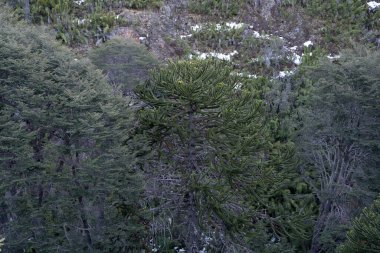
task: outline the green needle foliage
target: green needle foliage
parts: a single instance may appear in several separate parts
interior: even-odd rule
[[[150,181],[155,186],[150,189],[152,198],[151,202],[154,219],[170,222],[151,225],[155,228],[155,242],[162,247],[182,246],[194,251],[206,248],[213,252],[229,252],[245,250],[256,247],[251,242],[265,248],[274,235],[283,236],[283,223],[280,217],[275,217],[275,206],[271,206],[269,199],[281,189],[281,182],[287,177],[285,173],[292,164],[293,153],[291,145],[275,142],[271,134],[271,118],[266,114],[264,100],[265,78],[253,83],[243,79],[238,79],[231,74],[232,69],[224,63],[213,61],[179,61],[154,72],[146,85],[137,87],[137,93],[145,106],[138,113],[140,135],[150,144],[151,152],[144,158],[150,162],[144,164]],[[263,239],[258,243],[260,231],[264,233]],[[170,240],[163,239],[166,232]],[[278,243],[279,237],[271,242]]]
[[[142,188],[140,179],[134,168],[134,158],[123,143],[127,137],[133,116],[121,96],[111,93],[103,76],[86,61],[77,59],[66,49],[52,42],[54,39],[47,35],[41,30],[19,27],[0,15],[0,130],[0,232],[6,239],[4,247],[5,252],[126,252],[143,247],[145,216],[139,204]]]
[[[366,252],[371,253],[380,252],[380,194],[378,197],[370,207],[363,209],[361,216],[354,220],[352,227],[347,234],[347,241],[339,248],[339,252],[344,253],[362,253]]]
[[[124,94],[127,94],[133,90],[137,84],[139,84],[147,80],[149,76],[149,71],[153,68],[158,65],[158,61],[152,56],[144,46],[139,44],[132,40],[126,40],[122,38],[115,38],[96,48],[90,52],[90,58],[93,63],[107,75],[109,83],[116,89],[121,89]]]

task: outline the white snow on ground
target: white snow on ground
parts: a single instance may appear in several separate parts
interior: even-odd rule
[[[86,19],[80,19],[82,20],[78,19],[77,23],[78,21],[78,25],[84,24],[86,21]]]
[[[306,47],[312,46],[313,44],[313,42],[309,40],[310,41],[305,42],[303,45]]]
[[[333,60],[339,59],[341,56],[339,55],[331,55],[331,54],[327,56],[328,59]]]
[[[243,23],[228,22],[224,24],[218,24],[220,23],[215,24],[216,30],[220,30],[224,27],[226,27],[227,30],[239,29],[243,28],[245,24]],[[197,32],[203,29],[204,27],[205,26],[201,24],[197,24],[193,26],[191,26],[191,30],[194,32]]]
[[[267,35],[269,34],[261,34],[258,32],[257,31],[253,31],[253,37],[258,38],[267,39],[271,39],[271,38],[275,36],[271,34]],[[280,37],[278,38],[282,39],[284,38]]]
[[[229,23],[225,23],[227,24],[225,25],[231,29],[238,29],[243,28],[245,24],[243,23],[227,22]]]
[[[379,3],[375,1],[369,1],[371,2],[367,2],[367,4],[370,10],[372,10],[376,9],[380,7],[380,3]]]
[[[278,77],[276,78],[283,78],[287,76],[293,75],[294,73],[294,71],[290,70],[288,71],[280,71]]]
[[[299,55],[295,53],[294,53],[292,57],[292,60],[294,64],[299,65],[302,63],[302,57]]]
[[[192,34],[187,34],[189,35],[180,35],[181,40],[182,39],[192,37]]]
[[[218,59],[222,60],[231,61],[231,57],[239,53],[236,50],[228,54],[224,54],[215,52],[205,53],[195,52],[196,55],[194,56],[196,57],[200,59],[206,59],[210,57],[218,58]],[[190,56],[191,59],[193,56]]]
[[[254,79],[258,78],[258,76],[253,74],[238,73],[233,73],[233,75],[240,76],[241,77],[245,77]]]
[[[298,47],[297,46],[294,46],[289,48],[291,51],[296,51]]]
[[[239,82],[240,83],[236,83],[234,87],[235,90],[241,90],[242,86],[243,86],[243,84]]]
[[[198,252],[200,253],[207,253],[205,246],[203,249]]]
[[[73,2],[76,3],[74,4],[80,5],[84,3],[86,1],[84,0],[77,0]]]
[[[203,26],[202,28],[202,25],[198,24],[197,25],[191,26],[191,30],[195,32],[202,30]]]

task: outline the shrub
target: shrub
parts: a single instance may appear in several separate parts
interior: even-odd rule
[[[138,44],[131,40],[127,40],[120,38],[115,38],[95,49],[90,52],[90,58],[95,65],[102,70],[107,76],[110,84],[115,88],[121,88],[124,94],[126,94],[134,88],[138,84],[144,81],[148,78],[149,70],[157,66],[158,62],[146,49],[143,45]]]

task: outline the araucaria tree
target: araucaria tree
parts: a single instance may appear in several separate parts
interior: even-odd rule
[[[152,225],[155,245],[184,246],[188,252],[198,252],[204,248],[216,252],[248,252],[253,249],[249,246],[250,240],[260,240],[252,235],[258,232],[260,226],[272,220],[271,235],[275,235],[280,226],[268,211],[268,195],[275,192],[284,175],[280,172],[285,171],[285,164],[291,161],[292,155],[289,148],[273,141],[270,128],[271,121],[265,111],[264,93],[260,86],[260,79],[255,85],[241,80],[231,74],[232,69],[224,63],[213,61],[180,61],[169,65],[153,73],[150,80],[143,86],[138,87],[137,92],[144,105],[138,114],[140,138],[145,138],[152,150],[144,158],[149,158],[143,165],[150,182],[146,189],[151,197]],[[271,244],[264,239],[262,246]]]

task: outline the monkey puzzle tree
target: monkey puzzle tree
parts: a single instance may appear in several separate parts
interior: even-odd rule
[[[377,252],[380,252],[380,197],[379,195],[372,205],[364,209],[359,217],[355,219],[351,228],[347,234],[347,240],[344,244],[340,246],[338,252],[345,253]]]
[[[198,252],[203,248],[217,251],[248,250],[249,234],[255,231],[255,224],[268,221],[270,214],[264,211],[269,206],[267,196],[279,189],[279,182],[284,178],[283,171],[293,155],[289,147],[273,141],[270,130],[271,119],[265,113],[264,87],[260,87],[264,82],[249,85],[230,74],[232,69],[224,63],[213,61],[180,61],[169,65],[153,73],[150,80],[144,85],[137,88],[137,93],[144,104],[138,115],[140,136],[146,140],[151,148],[148,162],[143,163],[150,182],[147,189],[151,199],[153,220],[152,224],[157,244],[164,244],[161,231],[167,231],[175,245],[185,246],[189,252]]]

